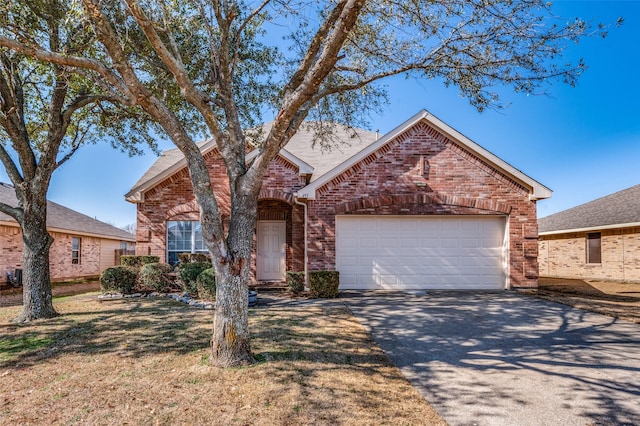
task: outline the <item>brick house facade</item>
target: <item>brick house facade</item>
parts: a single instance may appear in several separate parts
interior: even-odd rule
[[[555,214],[539,220],[540,230],[539,243],[540,275],[545,277],[628,282],[640,282],[640,184]]]
[[[49,252],[50,260],[50,271],[52,282],[64,281],[98,276],[105,269],[116,264],[115,253],[124,247],[133,251],[135,244],[135,237],[127,232],[52,202],[48,202],[48,230],[54,240]],[[23,245],[21,231],[17,222],[10,217],[0,213],[0,278],[0,284],[5,282],[6,274],[22,268],[22,251]],[[15,206],[17,204],[13,187],[0,182],[0,202]]]
[[[549,197],[551,191],[477,145],[424,110],[383,137],[363,131],[355,138],[346,130],[341,134],[347,144],[336,152],[323,152],[309,143],[312,137],[303,130],[286,147],[268,169],[259,198],[257,235],[253,261],[253,279],[259,281],[276,279],[269,267],[269,243],[275,241],[282,246],[282,270],[340,270],[342,288],[499,288],[536,287],[538,274],[536,200]],[[176,243],[185,240],[187,221],[198,221],[198,213],[183,157],[175,149],[164,153],[127,195],[128,200],[137,203],[137,254],[156,254],[166,259]],[[202,146],[224,221],[230,213],[226,172],[213,144]],[[176,234],[168,226],[185,228]],[[362,229],[351,238],[354,229]]]

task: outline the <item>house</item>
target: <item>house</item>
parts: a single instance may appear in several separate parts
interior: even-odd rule
[[[539,258],[541,275],[551,277],[632,282],[640,282],[640,184],[626,189],[555,214],[539,219]]]
[[[63,281],[97,276],[106,268],[116,264],[116,250],[133,250],[135,245],[135,237],[130,233],[50,201],[47,203],[47,228],[54,241],[50,249],[50,272],[52,281]],[[20,227],[14,219],[0,212],[0,272],[2,276],[0,282],[4,282],[7,272],[13,272],[22,267],[22,249],[23,245]],[[18,205],[13,186],[0,182],[0,202],[13,206]]]
[[[342,289],[501,289],[536,286],[538,278],[536,201],[552,196],[550,190],[453,129],[426,111],[422,111],[382,137],[373,132],[336,129],[336,136],[344,143],[327,152],[312,143],[312,131],[303,127],[272,163],[265,177],[259,199],[252,278],[256,281],[283,281],[287,270],[339,270]],[[178,253],[206,251],[201,235],[198,210],[191,187],[184,157],[176,148],[165,152],[126,195],[126,200],[137,204],[137,254],[157,255],[173,263]],[[212,140],[199,144],[209,167],[214,191],[217,195],[224,221],[229,217],[228,182],[223,164]],[[246,159],[250,162],[256,152],[250,152]]]

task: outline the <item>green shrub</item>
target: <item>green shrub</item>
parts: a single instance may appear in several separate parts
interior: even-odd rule
[[[211,263],[211,256],[207,253],[178,253],[178,259],[181,264],[192,263],[206,262]]]
[[[153,263],[158,263],[160,260],[159,256],[154,256],[124,255],[120,257],[120,262],[122,266],[140,267],[146,264]]]
[[[183,291],[185,291],[191,294],[197,294],[196,281],[198,275],[206,269],[211,268],[211,263],[207,262],[197,262],[193,263],[184,263],[179,265],[179,275]]]
[[[102,273],[100,277],[101,288],[102,292],[117,292],[125,294],[129,294],[133,292],[137,282],[138,269],[130,266],[116,266],[105,269]]]
[[[339,292],[339,271],[311,271],[309,274],[309,284],[310,296],[313,298],[334,298],[338,296]]]
[[[215,300],[216,292],[216,286],[215,273],[213,268],[208,268],[203,271],[197,276],[196,281],[196,286],[198,298],[206,300],[211,301]]]
[[[163,292],[171,291],[174,283],[170,275],[173,266],[162,263],[147,263],[142,266],[139,273],[139,281],[142,286],[156,291]]]
[[[287,284],[290,290],[295,294],[301,293],[304,289],[305,283],[305,275],[304,271],[300,272],[288,271],[286,273]]]

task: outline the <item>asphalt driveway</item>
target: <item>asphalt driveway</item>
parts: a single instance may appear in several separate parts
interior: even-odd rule
[[[640,425],[640,326],[531,297],[508,292],[493,293],[433,292],[414,294],[395,292],[342,292],[341,299],[370,331],[375,340],[414,385],[451,425]]]

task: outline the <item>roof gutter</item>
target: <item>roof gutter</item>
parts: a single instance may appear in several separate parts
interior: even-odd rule
[[[89,237],[119,241],[136,242],[136,239],[134,235],[130,237],[108,235],[68,229],[52,227],[47,227],[47,232],[53,232],[86,237]],[[6,221],[0,220],[0,226],[6,226],[21,229],[20,225],[14,221]]]
[[[640,222],[633,222],[631,223],[615,224],[598,226],[579,228],[567,229],[551,231],[539,232],[538,235],[541,236],[553,235],[571,233],[591,232],[593,231],[606,230],[627,228],[640,227]]]

